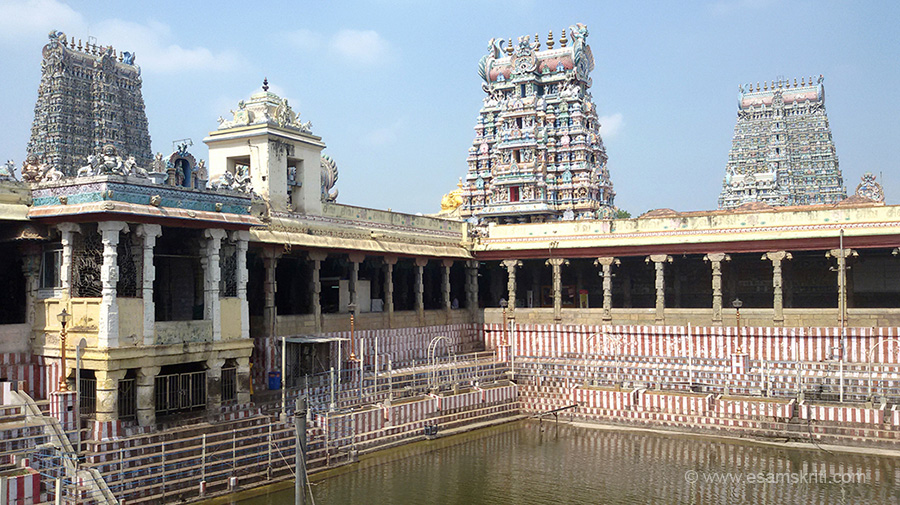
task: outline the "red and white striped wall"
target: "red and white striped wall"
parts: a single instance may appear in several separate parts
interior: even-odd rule
[[[72,431],[76,429],[76,393],[72,391],[63,392],[57,391],[51,393],[49,398],[50,416],[58,419],[64,431]]]
[[[24,382],[24,391],[36,399],[47,399],[47,376],[44,367],[44,357],[34,356],[28,353],[0,353],[0,378],[10,381]]]
[[[0,500],[0,503],[14,505],[33,505],[45,502],[48,498],[40,492],[40,485],[41,477],[38,472],[30,468],[24,468],[25,473],[21,475],[9,476],[0,476],[4,483],[3,489],[5,492],[4,500]]]
[[[854,425],[881,426],[884,422],[885,408],[871,408],[873,409],[846,406],[812,405],[805,402],[801,402],[800,407],[800,418],[804,420],[809,420]]]
[[[732,355],[746,354],[750,360],[814,362],[839,358],[842,339],[840,328],[802,328],[746,327],[739,330],[733,327],[713,327],[594,325],[529,324],[515,325],[505,332],[502,324],[484,324],[484,342],[488,349],[499,349],[505,338],[510,344],[514,357],[562,357],[577,354],[652,357],[690,357],[700,359],[730,359]],[[844,358],[847,363],[868,363],[870,355],[873,363],[900,364],[900,328],[844,328]]]

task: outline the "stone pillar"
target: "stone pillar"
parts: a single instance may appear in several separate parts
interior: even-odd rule
[[[357,318],[360,312],[358,291],[359,265],[365,260],[365,255],[361,253],[352,253],[348,255],[351,266],[349,284],[350,303],[353,308],[351,312]]]
[[[155,343],[155,307],[153,293],[153,285],[155,278],[154,249],[157,238],[162,235],[161,226],[156,224],[142,224],[137,227],[136,234],[143,237],[142,252],[143,259],[142,284],[141,288],[143,307],[143,344],[149,346]]]
[[[74,223],[61,223],[56,226],[60,233],[60,240],[62,247],[62,255],[60,267],[60,281],[63,299],[71,296],[72,263],[73,249],[73,234],[82,232],[80,226]]]
[[[427,265],[428,259],[416,257],[415,260],[415,267],[416,265],[414,286],[415,290],[415,308],[419,320],[419,324],[424,324],[424,284],[423,280],[424,274],[424,267]]]
[[[312,251],[307,254],[309,259],[313,264],[312,273],[310,283],[310,289],[312,304],[312,310],[315,320],[315,329],[316,333],[322,333],[322,317],[321,294],[321,283],[320,278],[321,264],[327,257],[327,253],[319,251]]]
[[[245,404],[249,403],[251,399],[250,394],[250,358],[248,357],[236,358],[236,374],[237,404]]]
[[[117,248],[120,232],[127,229],[126,223],[117,221],[106,221],[98,223],[98,229],[102,236],[103,250],[103,261],[101,269],[102,294],[99,317],[98,348],[109,348],[118,347],[119,327],[117,296],[118,269],[117,264]],[[98,401],[99,399],[99,385],[98,387]]]
[[[211,414],[217,414],[221,407],[222,399],[222,386],[221,382],[222,370],[225,360],[217,357],[213,357],[206,360],[207,368],[207,411]]]
[[[478,260],[468,260],[465,265],[466,269],[466,308],[472,313],[473,319],[478,312]]]
[[[275,336],[276,309],[275,305],[276,279],[276,274],[277,260],[281,257],[281,252],[271,247],[266,247],[262,252],[264,267],[264,320],[265,336],[270,337]],[[274,369],[269,366],[268,369]]]
[[[160,371],[160,367],[143,367],[138,370],[136,378],[136,399],[137,421],[140,426],[151,426],[156,423],[155,388],[155,379]]]
[[[858,256],[857,251],[847,248],[843,249],[832,249],[826,253],[826,257],[837,259],[837,270],[838,276],[837,280],[838,286],[838,309],[839,315],[838,320],[839,324],[847,325],[847,297],[846,258],[852,256]]]
[[[125,377],[126,370],[109,371],[105,370],[95,370],[96,382],[96,412],[95,417],[98,422],[114,421],[118,419],[118,381]]]
[[[442,283],[441,287],[442,291],[442,300],[444,309],[447,315],[447,324],[450,324],[450,316],[452,304],[451,297],[450,270],[453,264],[453,260],[445,259],[442,262]]]
[[[20,251],[23,257],[23,272],[26,282],[25,286],[26,290],[25,305],[26,323],[33,328],[36,316],[35,312],[36,308],[37,293],[40,285],[40,276],[41,248],[37,243],[27,242],[20,246]]]
[[[561,265],[569,265],[569,261],[563,258],[551,258],[546,260],[545,264],[551,266],[552,270],[552,285],[554,309],[554,319],[558,321],[562,319],[561,315],[561,305],[562,301],[561,296]]]
[[[789,252],[781,251],[769,252],[762,256],[762,260],[771,260],[773,267],[773,325],[779,327],[784,326],[783,299],[782,276],[782,261],[792,259],[792,255]]]
[[[204,273],[204,304],[206,319],[212,320],[212,341],[221,341],[220,284],[221,276],[220,257],[221,241],[227,235],[224,229],[208,229],[203,232],[206,239]]]
[[[247,262],[247,254],[250,235],[249,231],[242,230],[231,232],[231,239],[235,242],[236,250],[236,270],[235,274],[237,286],[237,296],[240,302],[241,322],[241,338],[250,338],[249,305],[247,294],[247,285],[249,277]]]
[[[385,297],[384,304],[384,309],[387,314],[388,322],[388,327],[393,327],[394,306],[393,295],[393,268],[399,259],[395,256],[386,256],[383,258],[385,271],[384,288]]]
[[[672,257],[664,254],[659,254],[655,255],[651,255],[646,258],[646,262],[653,262],[655,266],[656,309],[656,313],[655,320],[656,324],[664,324],[665,320],[665,292],[664,269],[664,263],[672,263]]]
[[[602,266],[603,288],[603,312],[602,319],[605,324],[610,324],[612,320],[611,310],[612,306],[612,278],[611,267],[620,265],[620,260],[614,257],[598,257],[593,264]]]
[[[723,306],[722,293],[722,282],[721,263],[724,261],[730,261],[730,256],[723,253],[711,253],[704,256],[704,260],[710,262],[712,270],[712,310],[713,308],[712,323],[715,326],[722,326],[723,322],[722,311]]]
[[[508,312],[514,312],[516,304],[516,268],[522,266],[521,261],[516,259],[502,260],[502,265],[507,269],[508,277],[508,296],[507,294],[508,308]]]

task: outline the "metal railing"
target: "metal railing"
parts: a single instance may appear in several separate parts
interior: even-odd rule
[[[118,413],[119,419],[125,420],[130,419],[134,419],[136,416],[136,381],[133,377],[126,379],[120,379],[118,382]]]
[[[237,396],[237,392],[236,388],[237,384],[236,367],[232,367],[230,368],[223,368],[221,378],[221,398],[222,404],[228,404],[236,401]]]
[[[206,371],[199,371],[186,373],[156,376],[155,381],[156,413],[161,415],[183,411],[188,411],[206,407]]]
[[[93,416],[96,411],[96,378],[82,377],[79,379],[80,397],[80,411],[82,416]]]

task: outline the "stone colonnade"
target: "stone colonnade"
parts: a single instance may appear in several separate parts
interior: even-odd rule
[[[792,259],[791,253],[786,251],[771,251],[762,255],[761,259],[772,263],[773,309],[773,326],[784,326],[784,303],[782,269],[783,262]],[[712,325],[723,325],[722,263],[731,261],[730,255],[723,253],[710,253],[703,256],[703,260],[709,263],[711,268]],[[665,324],[665,264],[674,262],[672,256],[665,254],[651,254],[645,258],[645,263],[653,263],[655,272],[654,282],[655,292],[655,324]],[[612,286],[613,268],[621,264],[620,259],[612,256],[595,258],[594,265],[600,268],[599,274],[602,278],[603,300],[602,320],[607,323],[612,322]],[[835,259],[837,264],[835,269],[838,273],[838,307],[845,318],[847,303],[847,258],[858,254],[852,249],[835,249],[827,252],[826,257]],[[561,306],[562,290],[561,267],[569,264],[569,260],[562,258],[548,258],[544,264],[551,267],[554,320],[561,320]],[[523,263],[517,259],[501,260],[501,265],[507,271],[507,289],[508,311],[512,315],[516,306],[516,273]]]
[[[132,232],[142,240],[139,252],[142,260],[141,283],[138,288],[143,304],[143,310],[140,342],[145,346],[155,346],[155,312],[153,285],[156,275],[154,263],[154,249],[158,239],[162,234],[162,227],[157,224],[130,224],[120,221],[104,221],[97,224],[102,244],[102,263],[100,267],[101,293],[97,347],[103,349],[114,349],[120,347],[117,283],[119,279],[117,248],[121,233]],[[201,262],[204,275],[204,318],[211,321],[213,342],[221,341],[220,274],[220,252],[222,241],[229,237],[235,245],[236,259],[237,296],[240,304],[241,336],[249,339],[249,309],[246,286],[248,278],[246,256],[250,236],[248,231],[227,231],[220,229],[206,229],[204,235]],[[96,380],[96,420],[101,423],[118,420],[119,382],[128,374],[126,369],[102,369],[94,371]],[[155,424],[154,381],[161,367],[152,365],[137,368],[135,378],[136,417],[141,426]],[[58,227],[62,249],[60,271],[60,293],[64,306],[72,295],[73,238],[75,233],[86,233],[79,224],[62,222]],[[224,359],[211,358],[207,360],[207,391],[208,405],[212,408],[221,405],[221,389],[219,385]],[[249,402],[249,358],[237,358],[237,401]],[[29,282],[37,283],[37,273]]]

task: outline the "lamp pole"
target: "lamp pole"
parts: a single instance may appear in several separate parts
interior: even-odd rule
[[[66,340],[67,334],[66,327],[72,316],[63,308],[62,312],[57,315],[58,320],[61,325],[60,335],[61,367],[59,381],[59,391],[66,392],[69,390],[66,378]]]
[[[736,310],[736,325],[738,329],[739,333],[741,328],[740,313],[740,308],[742,307],[743,303],[739,298],[735,298],[732,303],[732,305]]]
[[[502,309],[502,315],[503,325],[502,340],[501,345],[508,345],[507,334],[507,310],[508,302],[505,300],[501,300],[500,305]]]

